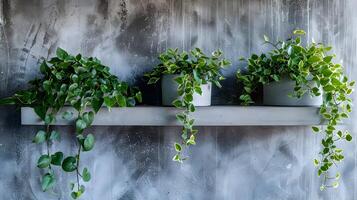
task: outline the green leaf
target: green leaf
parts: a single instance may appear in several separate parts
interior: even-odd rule
[[[88,182],[90,181],[91,177],[91,175],[87,168],[84,168],[82,173],[82,177],[83,181]]]
[[[189,111],[191,112],[195,112],[196,109],[194,105],[193,104],[189,104]]]
[[[326,187],[323,185],[321,185],[320,188],[321,191],[324,191]]]
[[[323,114],[323,117],[326,119],[330,119],[331,117],[331,115],[326,113],[327,114]]]
[[[93,98],[92,102],[91,103],[93,110],[97,113],[100,109],[103,104],[103,100],[98,98]]]
[[[55,175],[49,174],[51,173],[46,173],[42,178],[41,183],[41,187],[44,192],[52,188],[54,188],[52,187],[56,184],[56,180],[54,176]]]
[[[128,107],[132,107],[135,106],[136,103],[135,98],[131,97],[128,97],[127,100],[127,105]]]
[[[175,146],[174,144],[176,152],[181,152],[182,150],[182,148],[180,144],[176,143],[175,142]]]
[[[51,162],[51,160],[49,156],[47,155],[43,155],[38,159],[37,166],[37,167],[41,168],[45,168],[49,167],[49,166]]]
[[[352,136],[349,134],[348,133],[345,137],[347,141],[352,141]]]
[[[182,123],[184,123],[184,122],[186,118],[187,117],[183,114],[176,114],[176,118]]]
[[[60,134],[56,131],[54,129],[52,132],[51,130],[50,138],[48,139],[55,141],[59,141],[61,138]]]
[[[79,199],[77,198],[81,197],[82,194],[84,194],[80,191],[76,191],[78,192],[73,192],[71,193],[71,197],[74,199]]]
[[[76,129],[78,133],[81,133],[87,126],[86,122],[84,120],[80,119],[79,118],[76,122]]]
[[[43,87],[45,91],[50,92],[52,87],[51,85],[51,81],[47,80],[46,79],[43,83]]]
[[[344,135],[343,134],[342,131],[338,131],[337,134],[340,138]]]
[[[46,74],[48,67],[47,63],[45,62],[47,61],[43,61],[40,66],[40,71],[42,74]]]
[[[314,165],[317,167],[319,165],[319,161],[316,159],[314,159]]]
[[[178,99],[174,100],[172,103],[176,108],[180,108],[184,105],[182,105],[182,101]]]
[[[280,77],[278,75],[274,74],[271,76],[274,80],[274,81],[278,81],[276,82],[280,81]],[[246,90],[249,94],[250,92],[251,94],[251,88],[249,88],[249,92]],[[246,89],[246,87],[244,88]]]
[[[51,164],[59,166],[61,166],[62,161],[63,157],[64,156],[62,152],[56,152],[55,154],[51,155]]]
[[[350,87],[353,87],[355,85],[355,81],[351,81],[349,84]]]
[[[297,29],[299,30],[294,30],[293,33],[295,35],[304,35],[307,33],[303,30]]]
[[[321,58],[318,56],[312,55],[314,56],[309,57],[308,62],[309,63],[311,64],[317,62],[321,61]]]
[[[335,90],[335,87],[331,85],[327,85],[323,87],[323,90],[326,92],[330,92]]]
[[[82,57],[82,55],[81,54],[77,54],[75,58],[77,61],[80,61]]]
[[[56,53],[57,57],[62,60],[64,60],[68,57],[68,53],[62,49],[61,48],[57,48]]]
[[[202,81],[197,71],[197,70],[194,69],[193,71],[193,75],[196,82],[197,80],[197,83],[201,84],[202,82]]]
[[[137,101],[141,103],[142,101],[142,93],[140,91],[136,93],[135,96],[137,100]]]
[[[73,116],[73,113],[68,111],[67,111],[63,113],[62,118],[66,120],[72,120]]]
[[[193,100],[193,95],[189,94],[187,94],[184,96],[184,100],[188,102],[192,102]]]
[[[4,98],[0,99],[0,106],[5,105],[15,105],[16,103],[16,99],[13,97],[6,97],[8,98]]]
[[[70,85],[68,89],[69,91],[73,91],[78,88],[78,84],[76,83],[74,83]]]
[[[46,114],[47,110],[46,110],[45,106],[38,106],[34,107],[34,110],[37,115],[44,121],[45,119]]]
[[[127,106],[126,99],[123,95],[119,94],[117,96],[116,94],[116,99],[119,106],[120,107],[126,107]]]
[[[72,172],[76,170],[77,169],[76,162],[76,158],[72,156],[68,156],[70,157],[65,158],[62,163],[62,169],[66,172]]]
[[[115,99],[111,97],[107,96],[105,97],[104,98],[104,104],[109,108],[113,107],[115,104]]]
[[[324,62],[328,62],[327,63],[331,62],[331,61],[333,58],[333,56],[327,56],[323,58]]]
[[[223,87],[222,86],[219,81],[213,81],[214,84],[219,88]]]
[[[93,134],[88,134],[84,141],[83,148],[84,151],[89,151],[94,147],[95,139]]]
[[[188,145],[196,145],[195,138],[194,134],[192,134],[189,139],[186,143]]]
[[[48,125],[52,123],[53,121],[54,123],[54,118],[52,114],[48,114],[50,115],[46,115],[44,121],[46,125]]]
[[[40,132],[39,130],[33,140],[34,143],[39,144],[44,142],[45,140],[46,142],[46,132],[42,130],[40,130]]]
[[[83,120],[86,124],[86,128],[87,127],[91,125],[94,119],[94,112],[90,111],[91,112],[87,112],[83,114]]]
[[[160,79],[156,77],[153,77],[149,79],[148,84],[150,85],[151,84],[155,84],[159,79],[160,81]]]
[[[195,92],[200,95],[202,95],[202,91],[201,87],[195,87]]]
[[[183,160],[181,158],[179,154],[177,154],[173,157],[173,161],[180,162],[181,164]]]
[[[338,188],[339,186],[339,182],[335,181],[337,182],[333,182],[332,186],[334,187],[332,188]]]
[[[320,132],[320,128],[315,126],[312,127],[312,128],[314,132]]]
[[[81,144],[83,146],[85,138],[83,134],[78,134],[76,137],[80,145]]]
[[[269,37],[265,35],[264,36],[264,40],[265,42],[269,42]]]

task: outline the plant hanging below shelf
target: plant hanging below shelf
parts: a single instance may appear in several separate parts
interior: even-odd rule
[[[336,142],[342,140],[351,141],[352,137],[348,131],[341,130],[336,127],[342,120],[348,118],[349,114],[352,110],[352,101],[349,96],[353,91],[354,81],[350,82],[345,74],[342,66],[333,62],[335,56],[327,53],[333,48],[319,43],[313,43],[304,47],[301,43],[301,35],[305,35],[304,30],[295,30],[292,38],[285,41],[271,42],[267,36],[264,36],[265,44],[270,44],[274,48],[267,54],[258,55],[254,54],[247,60],[248,65],[248,69],[246,73],[237,72],[237,78],[244,86],[244,91],[240,98],[244,105],[248,105],[254,102],[250,96],[256,89],[258,85],[265,85],[274,82],[278,82],[284,78],[287,77],[295,82],[295,87],[291,95],[292,98],[299,98],[307,93],[313,97],[323,95],[323,102],[320,108],[320,114],[326,122],[326,126],[319,127],[315,126],[311,129],[317,133],[324,133],[322,141],[322,148],[319,159],[315,159],[314,163],[318,169],[318,176],[323,175],[323,182],[321,186],[321,191],[328,187],[338,187],[339,172],[334,176],[329,176],[329,169],[344,159],[343,150],[336,146]],[[336,181],[330,182],[332,180]]]
[[[43,61],[39,68],[44,77],[30,81],[31,89],[16,92],[12,97],[5,98],[0,100],[0,105],[11,104],[33,107],[35,112],[45,124],[45,130],[38,131],[33,140],[34,143],[39,144],[45,143],[47,148],[47,152],[39,157],[37,164],[38,167],[47,171],[42,177],[41,184],[42,190],[46,191],[54,187],[56,182],[55,170],[54,166],[61,166],[64,172],[76,172],[76,182],[72,182],[70,185],[72,191],[71,197],[75,199],[79,198],[85,191],[85,186],[81,184],[80,180],[87,182],[91,180],[91,175],[87,167],[81,167],[80,164],[81,153],[92,150],[95,142],[95,138],[93,134],[84,132],[92,123],[96,114],[103,105],[109,109],[114,106],[124,107],[129,106],[135,106],[136,101],[141,101],[141,94],[138,89],[129,87],[127,83],[121,81],[109,72],[109,68],[103,65],[97,58],[89,57],[90,58],[82,57],[80,53],[76,56],[69,55],[64,49],[58,48],[56,52],[57,56],[47,61]],[[78,112],[75,122],[76,137],[78,144],[78,150],[75,155],[64,158],[64,153],[60,151],[53,153],[49,150],[52,143],[60,140],[60,133],[51,129],[51,124],[54,123],[55,115],[67,104],[72,105]],[[65,112],[63,118],[69,120],[73,118],[73,113]]]
[[[223,53],[219,50],[212,53],[212,56],[208,56],[203,53],[201,49],[196,48],[188,52],[184,51],[180,52],[176,49],[169,49],[159,56],[160,64],[153,69],[150,73],[144,75],[149,79],[148,84],[155,84],[161,79],[163,75],[177,75],[174,79],[177,85],[177,93],[176,98],[171,104],[178,108],[182,109],[184,110],[176,115],[177,120],[183,125],[181,137],[182,137],[182,142],[173,144],[176,151],[176,153],[172,160],[182,163],[188,157],[183,157],[182,154],[184,147],[188,147],[196,144],[195,138],[198,131],[193,128],[195,120],[190,116],[192,112],[195,112],[194,97],[198,95],[202,95],[202,86],[206,84],[213,83],[220,88],[221,86],[220,81],[225,79],[219,70],[227,67],[231,64],[229,61],[223,58]]]

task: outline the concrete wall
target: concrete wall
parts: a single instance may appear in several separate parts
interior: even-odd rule
[[[207,53],[220,47],[235,66],[223,73],[229,77],[224,83],[222,90],[214,89],[213,104],[234,104],[240,92],[233,77],[237,67],[245,67],[237,62],[239,57],[267,50],[262,44],[261,38],[264,33],[273,39],[286,37],[295,28],[305,29],[309,40],[322,41],[333,45],[338,61],[342,61],[350,78],[356,76],[357,17],[356,0],[130,0],[0,0],[0,97],[9,95],[16,90],[26,87],[26,82],[39,74],[38,59],[51,57],[58,46],[74,53],[97,56],[119,77],[141,87],[145,94],[145,103],[159,105],[160,96],[158,87],[146,87],[141,77],[143,73],[155,66],[157,54],[169,47],[188,49],[201,46]],[[274,200],[297,199],[357,199],[356,140],[348,144],[341,144],[346,150],[346,159],[339,167],[343,177],[339,189],[319,192],[320,181],[317,177],[312,160],[319,150],[320,137],[312,134],[309,127],[201,127],[197,145],[191,148],[190,159],[183,166],[170,161],[173,154],[172,144],[178,137],[180,128],[168,127],[93,127],[89,131],[95,133],[97,141],[94,151],[83,154],[83,161],[91,170],[93,178],[83,199],[124,200],[138,200],[175,199],[180,200],[203,199],[270,199]],[[60,174],[59,182],[53,193],[41,193],[39,185],[40,173],[36,166],[36,159],[46,149],[30,142],[38,127],[25,127],[20,125],[20,114],[13,108],[0,108],[0,199],[8,200],[57,199],[70,199],[68,182],[75,180],[74,174]],[[67,154],[75,154],[76,144],[71,127],[59,127],[63,139],[61,144],[56,144],[52,149],[60,149]]]

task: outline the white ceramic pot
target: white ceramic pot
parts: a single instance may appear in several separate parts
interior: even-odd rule
[[[280,106],[312,106],[316,107],[321,106],[322,102],[322,95],[315,97],[311,97],[309,93],[305,93],[301,98],[289,97],[288,95],[293,93],[295,84],[295,82],[290,79],[286,78],[285,78],[277,82],[272,82],[268,84],[263,86],[263,104],[265,105]]]
[[[178,91],[178,84],[177,84],[174,79],[179,75],[163,75],[162,80],[161,78],[162,90],[162,104],[165,106],[172,106],[172,102],[176,99],[178,98],[177,89]],[[209,83],[207,84],[201,85],[202,95],[201,95],[194,93],[193,98],[193,105],[196,106],[210,106],[211,104],[211,95],[212,85],[213,84]]]

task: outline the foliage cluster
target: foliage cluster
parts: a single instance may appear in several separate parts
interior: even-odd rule
[[[93,149],[95,141],[95,136],[91,133],[85,133],[85,129],[91,126],[95,116],[101,107],[105,106],[109,109],[114,106],[124,107],[129,106],[135,106],[136,101],[141,101],[141,94],[139,90],[135,88],[129,87],[127,83],[121,81],[109,72],[109,68],[105,66],[96,58],[91,57],[87,58],[80,55],[72,56],[59,47],[56,52],[56,56],[47,61],[43,61],[39,68],[43,76],[30,81],[31,88],[16,92],[13,96],[1,100],[0,104],[15,104],[21,106],[28,106],[33,107],[36,113],[45,125],[45,130],[38,131],[33,140],[34,143],[39,144],[45,143],[47,147],[47,152],[39,157],[37,167],[46,171],[42,178],[41,183],[43,192],[53,188],[56,182],[55,166],[61,167],[64,172],[75,172],[77,181],[70,184],[72,191],[71,195],[75,200],[84,193],[85,187],[80,181],[88,182],[92,177],[87,167],[80,167],[80,156],[82,152],[87,152]],[[65,112],[62,118],[75,121],[75,134],[78,145],[78,150],[75,155],[65,157],[63,151],[51,152],[51,144],[60,140],[60,134],[57,130],[52,130],[51,124],[55,122],[55,115],[66,105],[74,106],[75,112]]]
[[[295,82],[295,87],[291,95],[294,98],[299,98],[306,94],[313,96],[323,96],[323,102],[320,108],[320,114],[326,123],[326,126],[318,127],[316,126],[312,127],[313,131],[319,133],[323,133],[322,145],[322,149],[319,154],[319,158],[315,159],[314,162],[318,169],[318,176],[323,175],[323,182],[321,189],[328,187],[338,187],[339,172],[334,176],[330,176],[328,172],[330,168],[340,162],[344,159],[343,150],[337,147],[337,141],[343,140],[351,142],[352,138],[349,132],[338,128],[337,125],[347,118],[352,110],[352,101],[349,96],[353,91],[354,81],[350,82],[344,74],[343,66],[332,61],[335,55],[329,53],[333,47],[313,42],[310,45],[303,46],[301,36],[305,35],[304,30],[295,30],[292,37],[285,41],[271,42],[267,36],[264,36],[265,44],[271,44],[273,49],[266,54],[258,55],[254,54],[247,59],[248,65],[247,73],[242,73],[238,71],[237,76],[238,80],[244,85],[244,93],[239,97],[243,104],[247,105],[253,102],[251,95],[259,85],[264,85],[273,82],[277,82],[286,77]]]
[[[184,110],[176,115],[178,121],[180,121],[183,126],[181,137],[182,137],[182,142],[174,144],[176,154],[173,158],[174,161],[181,162],[187,158],[182,156],[183,147],[197,144],[195,143],[195,137],[198,131],[193,128],[195,120],[189,115],[196,110],[193,100],[194,94],[202,95],[202,91],[201,86],[210,82],[214,83],[217,87],[221,87],[220,81],[225,79],[220,72],[220,69],[228,67],[231,63],[229,61],[223,58],[223,53],[219,50],[213,52],[211,56],[208,56],[203,53],[201,49],[196,48],[188,52],[184,51],[180,52],[176,49],[169,49],[159,56],[160,63],[149,73],[144,75],[149,79],[148,84],[153,84],[160,80],[163,75],[177,75],[175,81],[178,85],[177,91],[178,93],[178,98],[171,103],[176,107]]]

